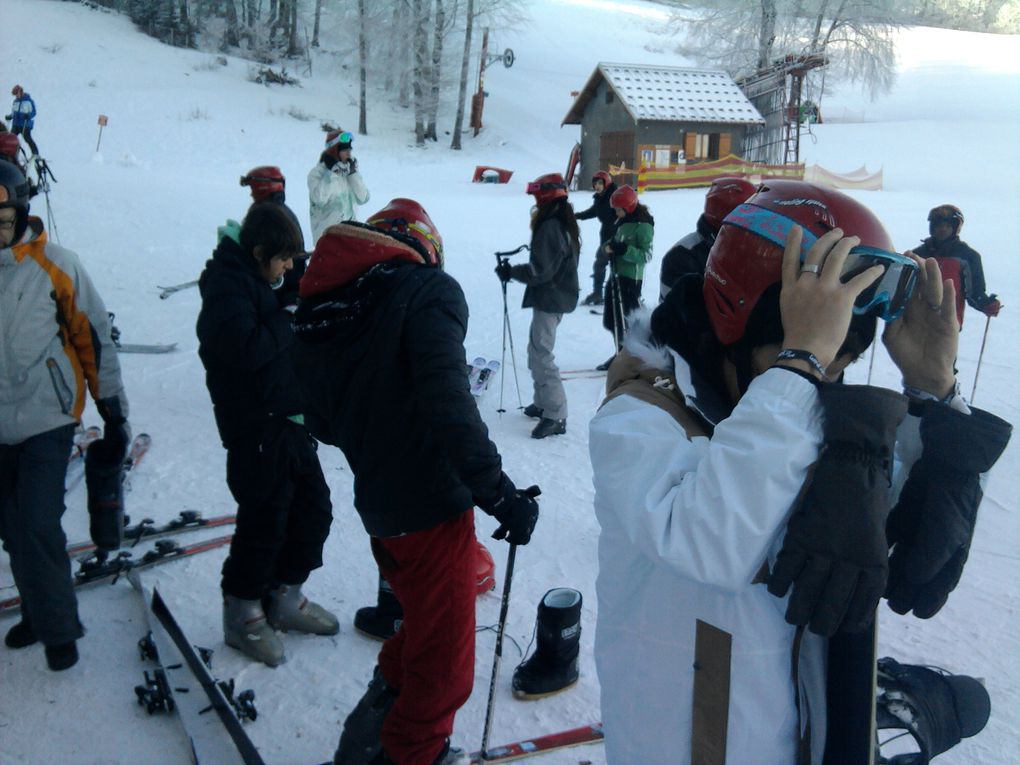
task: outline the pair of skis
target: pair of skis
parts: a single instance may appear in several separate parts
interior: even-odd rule
[[[157,525],[153,519],[145,518],[140,523],[126,526],[123,531],[123,546],[134,547],[140,542],[153,540],[164,537],[178,535],[194,531],[232,525],[236,522],[236,515],[230,514],[205,518],[199,511],[187,510],[179,513],[178,517],[165,524]],[[93,552],[97,546],[89,539],[67,544],[68,556],[73,557]]]
[[[470,388],[472,395],[476,397],[481,397],[484,393],[500,368],[500,362],[495,360],[487,360],[483,357],[476,357],[472,363],[468,374]]]

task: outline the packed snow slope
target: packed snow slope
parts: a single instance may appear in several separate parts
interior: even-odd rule
[[[169,48],[139,33],[122,17],[55,0],[2,0],[0,85],[22,84],[39,105],[35,137],[57,176],[50,200],[61,243],[79,252],[128,342],[177,342],[180,350],[164,356],[121,356],[134,431],[152,433],[154,447],[131,481],[129,513],[163,522],[187,508],[218,515],[234,509],[193,332],[200,299],[195,289],[159,301],[157,286],[197,279],[224,219],[243,217],[249,198],[236,179],[256,164],[278,164],[289,177],[289,201],[308,231],[305,177],[321,150],[320,119],[356,126],[356,81],[326,44],[301,87],[265,87],[248,82],[249,63],[232,57],[221,67],[210,54]],[[444,237],[449,271],[463,284],[472,314],[466,354],[499,359],[503,315],[493,253],[527,242],[529,206],[523,183],[542,173],[563,170],[578,129],[559,124],[597,60],[686,65],[670,51],[661,6],[631,1],[544,0],[531,6],[532,23],[518,32],[494,34],[493,49],[514,48],[517,64],[488,70],[485,129],[459,152],[448,150],[449,135],[423,149],[413,147],[412,117],[370,90],[369,136],[357,136],[353,148],[372,194],[365,215],[399,195],[423,201]],[[900,33],[900,74],[893,92],[873,102],[848,89],[825,99],[828,120],[803,141],[805,159],[837,172],[883,168],[885,189],[853,194],[877,212],[902,250],[925,236],[927,211],[937,203],[955,202],[968,216],[962,236],[983,255],[988,284],[1007,306],[989,328],[975,402],[1014,422],[1020,421],[1016,388],[1020,363],[1019,154],[1020,78],[1017,38],[910,28]],[[593,661],[597,526],[594,520],[586,425],[601,400],[601,379],[568,381],[570,408],[568,435],[536,443],[528,437],[533,423],[520,415],[513,370],[506,358],[505,415],[498,415],[499,379],[478,405],[518,485],[541,484],[543,513],[533,541],[518,557],[491,743],[505,742],[599,720],[599,688]],[[214,672],[256,692],[261,716],[247,729],[270,765],[306,765],[330,757],[343,720],[365,688],[379,646],[352,630],[354,610],[375,601],[376,575],[365,534],[352,507],[351,473],[338,451],[323,446],[320,455],[333,497],[335,519],[322,568],[311,576],[306,592],[339,615],[343,631],[334,639],[286,635],[289,662],[275,671],[250,662],[222,643],[218,581],[224,551],[165,565],[144,578],[159,585],[195,644],[215,648]],[[0,650],[0,764],[65,763],[76,765],[173,765],[189,758],[175,721],[143,713],[132,693],[145,668],[134,645],[144,632],[140,602],[125,582],[80,592],[81,616],[88,630],[77,667],[57,675],[46,670],[41,649]],[[990,479],[967,571],[947,606],[929,622],[898,618],[882,607],[882,651],[903,661],[929,663],[985,678],[995,706],[989,728],[939,761],[969,765],[1016,762],[1020,749],[1020,654],[1018,650],[1020,449],[1014,441]],[[537,603],[554,586],[576,587],[584,596],[581,681],[568,693],[528,704],[510,698],[510,674],[531,637]],[[655,261],[649,267],[644,300],[654,304],[659,260],[671,244],[694,228],[703,190],[658,193],[644,198],[656,219]],[[556,355],[563,370],[591,368],[611,354],[611,339],[585,307],[563,320]],[[475,693],[456,718],[455,742],[475,750],[482,731],[495,634],[478,632]],[[971,392],[985,328],[984,317],[969,309],[957,364],[965,393]],[[509,300],[523,404],[531,400],[525,353],[529,312],[520,309],[521,287],[513,284]],[[73,540],[88,536],[82,488],[70,493],[64,527]],[[510,185],[471,185],[474,165],[490,164],[514,170]],[[601,747],[549,755],[548,763],[604,762]],[[873,382],[896,388],[899,375],[880,349],[874,363]],[[583,223],[582,285],[586,287],[598,226]],[[479,626],[497,622],[498,592],[478,599]],[[14,593],[6,556],[1,556],[0,598]],[[502,582],[506,545],[490,540]],[[867,379],[867,359],[850,369],[852,383]],[[486,539],[495,523],[478,513],[479,538]],[[591,203],[584,184],[571,198],[578,209]],[[110,117],[97,152],[97,114]],[[454,111],[446,104],[439,124],[448,129]],[[32,207],[46,217],[41,198]]]

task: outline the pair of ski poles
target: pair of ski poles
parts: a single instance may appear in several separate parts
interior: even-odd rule
[[[503,326],[502,353],[500,371],[500,395],[498,412],[502,414],[506,411],[504,407],[504,393],[507,347],[509,342],[515,385],[518,397],[519,408],[524,407],[520,391],[515,352],[508,308],[507,283],[501,279],[501,284],[503,307]],[[511,251],[494,253],[500,266],[508,262],[508,258],[523,251],[530,251],[530,245],[524,244]]]

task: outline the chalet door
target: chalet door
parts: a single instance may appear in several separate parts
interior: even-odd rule
[[[604,132],[600,137],[600,149],[599,168],[608,169],[610,165],[618,166],[624,163],[628,169],[633,171],[637,169],[634,155],[635,137],[632,131]]]

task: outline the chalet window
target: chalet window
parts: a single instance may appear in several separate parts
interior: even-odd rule
[[[687,161],[715,160],[728,155],[731,151],[731,133],[697,133],[689,130],[684,137],[684,149]]]
[[[611,89],[607,88],[605,95],[605,103],[610,104],[614,102],[614,94]]]

